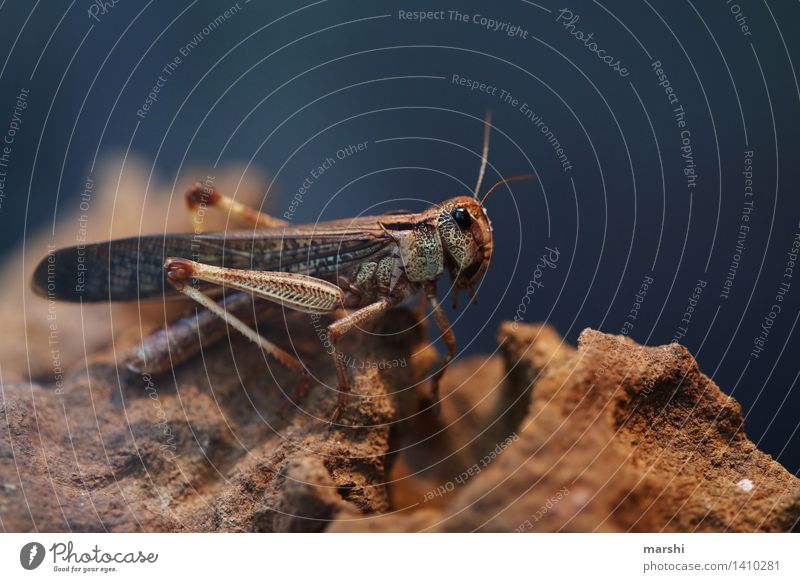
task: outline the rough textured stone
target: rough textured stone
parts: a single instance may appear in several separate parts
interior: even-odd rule
[[[480,379],[479,386],[498,386],[500,373],[535,380],[531,405],[517,432],[518,438],[491,458],[475,455],[462,461],[462,472],[474,464],[481,470],[458,483],[453,476],[430,480],[427,492],[419,498],[406,493],[403,502],[417,505],[411,516],[403,513],[380,517],[360,524],[334,523],[330,530],[368,529],[377,531],[793,531],[800,518],[800,482],[748,440],[742,428],[743,418],[739,404],[700,372],[690,353],[682,346],[641,347],[629,339],[586,329],[581,336],[577,351],[570,351],[538,326],[521,326],[505,356],[507,366],[520,361],[518,354],[525,354],[522,371],[498,370]],[[479,373],[484,363],[472,360],[459,365],[461,377]]]
[[[344,419],[352,426],[328,431],[324,421],[335,400],[335,392],[316,384],[302,404],[281,418],[275,412],[294,377],[264,360],[260,351],[237,338],[178,368],[174,377],[152,379],[122,372],[102,353],[66,379],[64,390],[28,383],[4,384],[0,413],[5,429],[0,440],[0,515],[5,530],[92,531],[654,531],[792,531],[800,517],[800,483],[745,438],[740,407],[701,372],[686,349],[676,344],[646,349],[628,339],[585,330],[575,351],[549,327],[506,324],[499,330],[502,358],[468,358],[454,365],[444,385],[442,415],[431,414],[424,389],[406,390],[424,378],[434,357],[423,341],[424,327],[396,335],[374,335],[371,343],[354,338],[344,348],[358,359],[404,359],[412,365],[386,370],[354,370],[354,402]],[[330,386],[336,376],[324,350],[310,351],[303,361]],[[293,316],[295,346],[312,348],[316,339],[300,318]],[[401,310],[390,315],[383,329],[408,330],[415,314]],[[396,423],[398,409],[408,416]]]
[[[5,384],[0,408],[3,430],[0,434],[0,515],[5,530],[90,531],[188,530],[192,531],[311,531],[323,529],[332,516],[346,509],[362,515],[390,510],[384,475],[387,469],[390,426],[395,411],[385,378],[375,369],[353,370],[353,403],[341,421],[349,426],[329,430],[327,422],[336,400],[335,375],[329,355],[322,349],[303,360],[319,376],[305,399],[281,416],[276,412],[298,378],[267,360],[257,348],[234,336],[230,345],[214,347],[198,358],[176,369],[175,377],[138,376],[105,362],[107,354],[69,375],[60,394],[51,385]],[[374,353],[351,340],[343,348],[356,357],[379,361]],[[388,344],[379,357],[410,358],[410,354]],[[392,377],[407,384],[411,368],[393,371]]]

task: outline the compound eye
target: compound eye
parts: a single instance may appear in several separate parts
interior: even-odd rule
[[[458,226],[463,230],[467,229],[473,224],[473,220],[467,209],[460,207],[456,207],[452,213],[452,217]]]

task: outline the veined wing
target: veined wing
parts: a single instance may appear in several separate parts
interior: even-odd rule
[[[377,223],[373,216],[351,221],[338,221],[293,227],[194,234],[174,234],[134,237],[59,249],[43,259],[35,270],[32,285],[38,294],[48,298],[78,302],[125,301],[148,298],[174,296],[175,292],[165,279],[163,264],[167,257],[181,257],[208,264],[233,268],[293,272],[334,280],[337,276],[350,274],[365,258],[374,257],[390,252],[393,240]]]

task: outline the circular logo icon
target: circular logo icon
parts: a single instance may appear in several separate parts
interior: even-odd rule
[[[23,568],[27,570],[33,570],[40,566],[45,557],[45,549],[43,545],[37,542],[30,542],[23,546],[20,552],[20,562]]]

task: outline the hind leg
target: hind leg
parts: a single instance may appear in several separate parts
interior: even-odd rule
[[[308,373],[298,359],[288,353],[258,333],[233,313],[188,283],[195,279],[245,292],[251,295],[274,302],[298,311],[323,314],[333,312],[341,306],[344,293],[339,287],[327,281],[304,275],[276,272],[226,268],[208,265],[181,258],[168,258],[164,265],[168,281],[175,289],[198,303],[249,339],[261,346],[263,350],[283,365],[301,375],[294,398],[298,399],[306,392],[309,382]],[[280,409],[285,410],[288,404],[284,404]]]
[[[163,374],[197,354],[204,347],[211,346],[226,336],[228,332],[225,322],[207,309],[199,309],[192,313],[185,315],[148,335],[137,345],[131,349],[124,361],[125,367],[134,372],[155,375]],[[217,301],[221,307],[249,323],[256,323],[275,307],[262,300],[255,300],[244,292],[234,292]]]
[[[268,228],[288,225],[287,221],[268,215],[241,203],[221,193],[211,186],[198,182],[185,193],[185,200],[193,222],[195,233],[203,232],[203,217],[205,208],[214,208],[228,213],[234,218],[248,225],[255,227]]]

